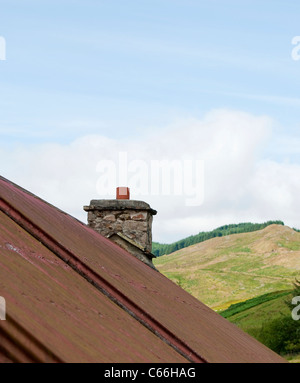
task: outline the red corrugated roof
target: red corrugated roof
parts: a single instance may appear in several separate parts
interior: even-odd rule
[[[0,293],[7,301],[7,321],[0,321],[0,337],[9,358],[21,361],[54,361],[167,362],[285,362],[283,359],[213,311],[175,284],[109,240],[72,217],[3,178],[0,178],[0,229]]]

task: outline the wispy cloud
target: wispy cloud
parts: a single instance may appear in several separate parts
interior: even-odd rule
[[[97,163],[102,160],[110,160],[118,164],[118,156],[120,152],[127,152],[129,160],[141,160],[148,164],[151,160],[195,158],[203,160],[205,169],[204,188],[204,203],[195,207],[186,206],[185,196],[168,195],[135,195],[135,188],[132,184],[132,198],[146,200],[159,212],[154,221],[154,239],[165,242],[175,240],[202,230],[208,230],[223,224],[244,221],[262,221],[270,219],[282,219],[290,226],[297,226],[299,206],[298,197],[300,190],[300,165],[263,160],[263,147],[271,139],[273,121],[265,116],[255,116],[241,112],[226,110],[216,110],[209,113],[202,119],[183,119],[160,130],[159,137],[155,134],[125,140],[96,135],[84,136],[68,144],[46,144],[27,147],[23,145],[16,150],[7,150],[2,147],[0,151],[2,174],[81,220],[86,222],[86,213],[81,208],[92,199],[109,197],[97,194],[97,183],[101,175],[97,170]],[[115,189],[110,195],[114,199]]]
[[[259,101],[263,101],[264,103],[268,103],[287,106],[298,107],[300,106],[300,98],[296,97],[280,96],[278,95],[262,94],[240,93],[236,92],[214,92],[225,96],[229,96],[233,97]]]

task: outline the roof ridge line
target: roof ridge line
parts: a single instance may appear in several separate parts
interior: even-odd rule
[[[49,249],[64,262],[70,266],[76,272],[84,278],[101,292],[149,330],[170,346],[177,352],[191,362],[208,362],[205,358],[201,356],[183,341],[174,334],[162,324],[134,302],[115,287],[103,277],[93,270],[81,260],[72,252],[66,248],[15,208],[8,202],[0,197],[0,210],[21,227],[32,236],[40,241],[43,245]]]

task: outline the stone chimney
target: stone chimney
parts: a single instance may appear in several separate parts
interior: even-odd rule
[[[153,210],[148,204],[142,201],[130,200],[130,190],[126,187],[118,187],[116,191],[116,199],[112,200],[91,200],[89,206],[84,206],[84,210],[88,212],[88,226],[92,228],[99,233],[115,242],[151,267],[155,269],[151,259],[155,256],[151,253],[152,249],[152,225],[153,215],[157,215],[157,211]]]

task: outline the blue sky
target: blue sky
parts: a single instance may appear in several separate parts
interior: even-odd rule
[[[55,189],[50,187],[54,194],[44,193],[36,182],[43,169],[38,169],[25,175],[24,162],[18,153],[40,153],[51,144],[61,148],[60,153],[69,153],[72,143],[90,135],[115,140],[125,147],[130,140],[143,144],[149,135],[159,139],[167,128],[171,135],[178,125],[188,132],[189,126],[187,122],[192,120],[203,121],[211,110],[226,110],[241,112],[253,117],[265,116],[272,121],[271,133],[265,141],[256,140],[260,151],[253,161],[254,168],[263,161],[272,161],[278,167],[289,166],[293,168],[291,187],[295,187],[299,161],[300,98],[299,94],[300,62],[292,59],[292,38],[300,34],[299,18],[300,5],[297,1],[217,0],[144,0],[66,1],[2,0],[0,7],[0,35],[6,39],[6,61],[0,61],[0,146],[2,174],[50,200],[76,216],[76,209],[57,199]],[[48,157],[48,184],[58,185],[62,194],[64,189],[61,179],[56,177]],[[239,206],[231,215],[209,221],[212,225],[223,224],[226,219],[244,219]],[[268,212],[264,217],[254,214],[250,219],[277,218]],[[195,217],[193,221],[194,232],[202,230],[203,222],[195,223]],[[162,239],[173,239],[171,227]],[[9,152],[14,165],[4,162]],[[287,220],[295,225],[297,219],[287,216]],[[178,230],[173,236],[183,236],[186,232]],[[292,169],[285,168],[284,173],[287,178]],[[292,198],[290,208],[296,210]],[[165,146],[158,146],[163,153]],[[65,168],[64,180],[68,172]],[[189,211],[184,218],[190,217]]]
[[[107,132],[107,126],[113,128],[109,135],[123,135],[126,126],[126,135],[140,133],[143,129],[172,120],[175,115],[200,116],[211,108],[226,107],[240,109],[257,114],[267,114],[272,116],[287,129],[294,131],[299,127],[298,111],[300,102],[298,98],[300,63],[291,60],[291,38],[299,33],[299,17],[300,5],[293,1],[165,1],[21,1],[1,1],[0,32],[7,42],[7,61],[0,64],[2,122],[7,126],[7,136],[9,140],[20,139],[10,131],[24,131],[24,140],[30,136],[37,140],[70,140],[84,132]],[[60,126],[76,124],[73,132]],[[75,121],[82,121],[84,126],[78,128]]]

